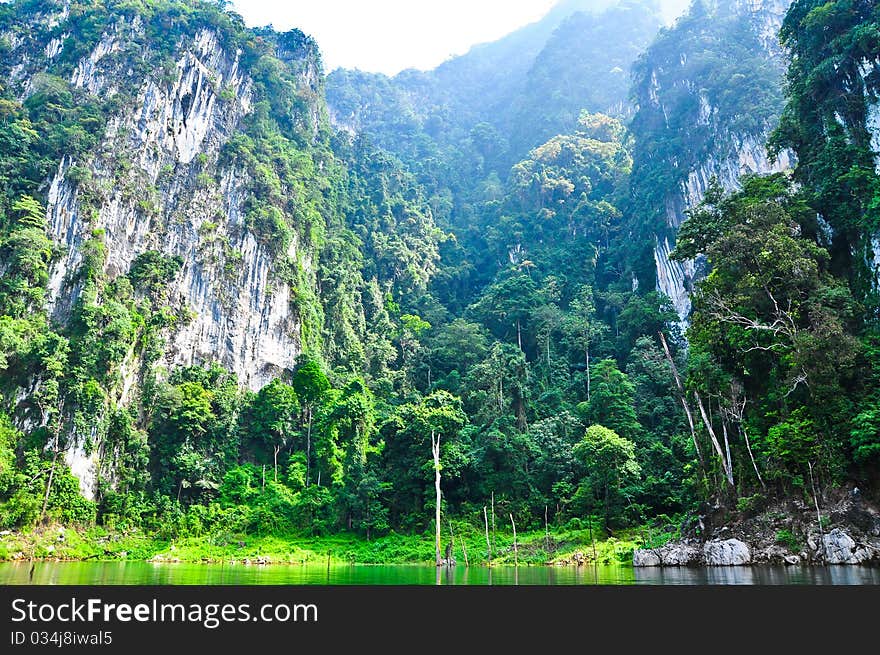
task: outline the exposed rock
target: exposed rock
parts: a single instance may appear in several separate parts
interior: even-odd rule
[[[288,276],[278,274],[281,269],[297,270],[304,286],[312,285],[317,252],[295,232],[284,252],[255,235],[245,216],[252,180],[246,162],[224,150],[232,137],[245,129],[255,105],[253,70],[243,52],[218,29],[207,26],[167,44],[163,66],[132,66],[132,44],[139,44],[138,62],[157,61],[156,45],[142,18],[110,20],[78,61],[71,62],[65,80],[79,92],[103,98],[122,97],[118,109],[110,109],[100,142],[87,153],[64,156],[47,181],[47,227],[59,253],[51,262],[46,300],[53,319],[64,325],[83,287],[79,275],[87,243],[98,230],[106,246],[104,272],[109,281],[127,274],[138,256],[151,249],[184,262],[167,289],[166,308],[178,318],[161,336],[165,345],[164,358],[157,366],[166,368],[217,362],[237,375],[237,380],[255,391],[285,370],[293,368],[302,349],[300,312]],[[22,100],[37,90],[33,83],[65,49],[67,10],[57,5],[35,15],[32,26],[10,42],[9,60],[19,61],[3,82]],[[98,477],[113,481],[113,462],[106,462],[97,419],[90,428],[69,435],[65,459],[86,498],[94,500]],[[320,63],[317,52],[306,49],[301,52],[281,52],[286,64],[296,67],[303,132],[317,128],[322,107]],[[120,383],[107,403],[123,406],[136,390],[142,363],[134,352],[119,367]],[[42,418],[22,410],[22,426],[33,430]],[[51,24],[58,25],[50,40],[42,37]],[[19,402],[26,400],[35,390],[20,393]],[[75,173],[88,169],[87,181]]]
[[[684,566],[701,564],[702,559],[701,552],[696,546],[682,542],[673,542],[656,549],[643,549],[634,551],[633,566]]]
[[[859,548],[854,552],[852,559],[854,560],[854,563],[861,563],[869,561],[874,557],[875,553],[874,549],[868,546],[863,547]]]
[[[737,539],[730,539],[722,541],[711,541],[706,543],[703,548],[703,554],[706,565],[711,566],[740,566],[751,562],[751,553],[748,545]]]
[[[836,528],[823,537],[825,561],[830,564],[856,563],[853,552],[856,546],[855,541],[845,532],[838,528]]]
[[[777,564],[785,562],[792,555],[787,549],[775,544],[762,547],[750,547],[752,555],[752,563],[758,563]]]
[[[795,565],[799,564],[801,560],[798,555],[789,555],[784,558],[784,562],[789,565]]]
[[[633,558],[633,567],[652,567],[661,566],[661,561],[659,556],[653,549],[638,549],[634,551]]]
[[[775,160],[771,160],[765,145],[770,126],[761,134],[739,131],[728,124],[705,92],[702,79],[679,78],[659,80],[658,73],[662,76],[664,62],[654,62],[649,85],[644,90],[639,102],[644,111],[657,111],[669,127],[669,117],[680,110],[665,106],[663,99],[663,85],[686,89],[693,97],[694,113],[692,117],[695,124],[703,126],[709,140],[701,152],[699,146],[678,152],[668,162],[671,169],[686,168],[679,187],[669,189],[665,201],[667,230],[655,235],[654,255],[658,290],[670,298],[684,326],[691,308],[690,294],[700,274],[700,261],[673,261],[668,257],[674,245],[672,238],[686,217],[686,211],[701,202],[713,177],[727,192],[738,188],[740,176],[746,173],[763,174],[791,169],[794,154],[782,151]],[[705,6],[712,13],[747,16],[754,33],[766,52],[767,58],[782,76],[784,69],[784,59],[777,35],[791,0],[714,0]],[[683,43],[680,57],[683,65],[688,55],[687,46]],[[685,124],[684,129],[691,129],[691,124]]]

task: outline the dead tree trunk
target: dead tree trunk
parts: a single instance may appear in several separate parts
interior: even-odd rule
[[[692,412],[688,402],[685,390],[664,334],[661,331],[659,334],[664,351],[672,372],[675,383],[679,393],[679,397],[689,423],[689,428],[701,468],[705,472],[705,464],[695,431],[695,425]]]
[[[491,566],[492,560],[492,550],[489,538],[488,518],[487,513],[487,509],[484,505],[484,515],[485,535],[487,547],[487,557],[488,565]]]
[[[435,474],[435,544],[436,566],[441,566],[441,526],[440,522],[441,506],[441,497],[440,482],[441,478],[440,469],[440,435],[434,430],[431,431],[432,450]]]
[[[727,470],[732,471],[732,460],[727,426],[727,422],[719,400],[719,413],[721,414],[721,418],[727,465]]]
[[[710,419],[708,416],[701,398],[698,392],[694,390],[694,396],[699,407],[702,419],[707,430],[714,448],[721,462],[724,473],[730,486],[734,486],[733,472],[729,467],[723,451],[717,437]]]
[[[545,552],[549,553],[549,542],[550,540],[549,535],[548,512],[548,508],[545,503],[545,512],[544,516],[545,522]]]
[[[509,514],[512,526],[513,532],[513,546],[515,561],[515,567],[518,567],[518,551],[517,536],[515,524],[512,513]]]
[[[45,516],[51,491],[59,450],[58,445],[58,438],[56,434],[53,450],[53,455],[46,487],[40,518],[42,520]]]
[[[593,560],[594,564],[597,563],[597,554],[596,545],[594,537],[592,524],[593,522],[593,516],[592,511],[588,519],[589,532],[593,554]]]
[[[60,436],[63,426],[62,411],[63,407],[63,403],[59,400],[56,410],[56,418],[52,421],[47,420],[47,425],[50,426],[50,430],[53,437],[53,454],[48,477],[46,487],[40,518],[41,522],[44,518],[46,513],[54,479],[54,473],[56,468],[58,456],[61,451],[60,442]],[[39,404],[41,416],[48,416],[48,412],[44,408],[42,404]]]
[[[750,441],[745,423],[745,408],[748,400],[743,396],[741,404],[737,399],[738,395],[734,389],[732,389],[731,407],[732,405],[731,414],[736,421],[739,429],[743,436],[749,456],[758,480],[762,487],[766,490],[766,485],[759,471],[753,452],[751,448]]]
[[[273,476],[274,482],[278,483],[277,482],[277,463],[278,455],[281,449],[281,445],[275,445],[273,449],[273,469],[274,467]]]
[[[586,380],[587,402],[590,402],[591,398],[591,383],[590,360],[590,350],[588,344],[585,351],[586,363]]]
[[[465,566],[469,567],[465,541],[464,537],[461,537],[460,540],[462,548],[463,556],[465,562]],[[448,521],[450,532],[450,534],[453,546],[454,548],[455,538],[453,526],[451,520]],[[453,551],[453,557],[454,555],[454,549]]]
[[[750,445],[749,437],[745,426],[742,422],[740,425],[740,429],[743,435],[751,461],[757,477],[763,489],[766,489],[766,485],[758,469],[754,455]]]
[[[307,437],[306,460],[307,469],[306,482],[306,487],[310,486],[310,453],[311,441],[312,419],[312,409],[310,405],[307,410]]]
[[[823,557],[827,557],[824,538],[824,531],[818,501],[818,496],[814,479],[812,462],[808,462],[811,484],[815,506],[817,514],[817,521],[819,529],[821,546]]]
[[[493,552],[497,552],[497,545],[495,523],[494,496],[494,490],[491,494],[491,499],[492,521],[492,532]]]

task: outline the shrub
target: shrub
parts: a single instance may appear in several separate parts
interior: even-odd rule
[[[776,542],[784,546],[789,550],[793,552],[798,552],[801,548],[801,542],[789,529],[781,529],[776,534]]]

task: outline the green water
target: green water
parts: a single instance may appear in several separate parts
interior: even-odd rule
[[[795,567],[762,566],[702,568],[637,569],[625,566],[543,567],[455,567],[450,570],[424,565],[360,565],[340,566],[300,565],[182,564],[184,563],[115,562],[36,562],[31,576],[29,563],[0,563],[0,585],[32,584],[43,585],[336,585],[678,585],[717,585],[742,584],[778,585],[795,584],[880,585],[880,568],[859,566]]]

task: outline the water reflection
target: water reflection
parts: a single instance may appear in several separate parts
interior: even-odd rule
[[[608,565],[572,567],[522,566],[518,567],[492,566],[473,566],[437,567],[433,565],[340,565],[334,564],[249,566],[240,564],[180,564],[136,562],[36,562],[32,582],[29,578],[29,563],[8,563],[0,563],[0,585],[21,584],[54,585],[77,584],[113,585],[126,584],[170,585],[521,585],[880,585],[880,568],[861,566],[832,566],[826,567],[778,566],[692,568],[642,568]]]
[[[880,584],[880,567],[836,565],[824,567],[790,566],[713,567],[638,568],[634,570],[636,583],[652,585],[853,585]]]

